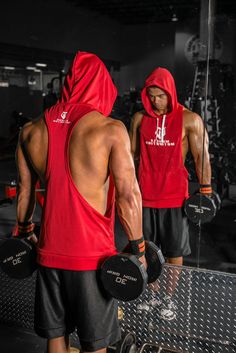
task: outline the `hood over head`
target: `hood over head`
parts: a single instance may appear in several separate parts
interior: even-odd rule
[[[117,89],[113,83],[110,75],[103,62],[94,54],[79,51],[76,55],[70,68],[65,78],[64,85],[62,91],[61,98],[59,99],[59,103],[86,104],[93,106],[95,110],[106,116],[110,114],[117,95]]]
[[[157,115],[155,113],[147,92],[147,88],[151,86],[156,86],[158,87],[167,93],[170,107],[170,111],[167,113],[167,117],[170,114],[174,113],[175,111],[178,107],[179,103],[178,104],[174,78],[168,70],[164,68],[158,67],[148,76],[145,82],[145,85],[141,93],[142,102],[144,107],[149,116],[156,117]]]

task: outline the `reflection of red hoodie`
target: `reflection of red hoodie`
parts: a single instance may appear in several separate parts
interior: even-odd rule
[[[45,112],[45,119],[48,130],[48,139],[49,143],[46,176],[46,195],[43,212],[41,231],[38,250],[38,263],[44,266],[69,270],[95,270],[105,258],[116,253],[114,241],[114,187],[111,182],[108,195],[106,215],[101,214],[88,204],[78,191],[71,177],[68,159],[68,148],[69,140],[75,125],[84,115],[92,111],[98,111],[107,117],[111,111],[117,94],[116,89],[106,68],[99,58],[95,55],[83,52],[78,52],[66,77],[61,98],[58,103]]]
[[[183,116],[183,106],[178,103],[177,98],[174,80],[169,71],[163,68],[156,68],[146,80],[141,96],[145,111],[141,124],[140,131],[140,155],[139,180],[143,201],[143,207],[164,208],[181,207],[185,199],[188,195],[188,174],[183,162],[182,155],[182,138]],[[170,109],[168,113],[159,116],[154,111],[147,93],[147,88],[151,86],[157,86],[168,94]]]

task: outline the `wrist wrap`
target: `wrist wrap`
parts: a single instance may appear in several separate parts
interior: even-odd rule
[[[212,189],[211,185],[207,184],[201,184],[199,190],[200,193],[205,194],[212,194]]]
[[[34,233],[34,229],[35,225],[32,221],[24,222],[19,222],[18,220],[18,229],[19,237],[23,237],[21,238],[27,237],[33,234]]]
[[[145,253],[145,241],[142,235],[142,238],[135,240],[130,240],[129,243],[129,247],[130,253],[139,257],[143,256]]]

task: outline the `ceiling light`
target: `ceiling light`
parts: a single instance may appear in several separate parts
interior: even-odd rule
[[[15,70],[15,67],[11,66],[4,66],[4,69],[9,70]]]
[[[29,70],[35,70],[36,68],[31,66],[27,66],[26,69]]]
[[[0,79],[0,87],[9,87],[9,82],[5,81],[1,81]]]
[[[36,63],[36,66],[39,67],[47,67],[47,64],[43,63]]]

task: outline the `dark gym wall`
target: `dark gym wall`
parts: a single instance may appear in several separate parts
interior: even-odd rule
[[[40,0],[35,1],[25,0],[18,1],[11,0],[1,2],[0,42],[15,44],[25,46],[55,50],[72,53],[79,49],[93,52],[102,57],[108,59],[120,59],[121,55],[120,46],[120,31],[121,25],[114,21],[95,13],[80,9],[69,3],[63,0],[52,0],[48,1]]]
[[[131,26],[124,26],[122,34],[122,45],[123,57],[122,68],[120,76],[120,89],[121,93],[128,88],[138,87],[142,87],[146,77],[152,70],[158,66],[162,66],[167,68],[173,72],[174,64],[174,52],[175,30],[175,23],[168,23],[150,24]]]
[[[227,78],[227,75],[225,76],[224,85],[225,92],[224,95],[219,112],[223,118],[224,124],[227,128],[224,130],[227,138],[233,137],[234,139],[236,135],[236,20],[229,19],[224,16],[216,21],[215,31],[222,43],[222,54],[220,58],[220,62],[224,64],[228,65],[229,72],[232,71],[234,75]]]
[[[105,59],[121,59],[120,42],[121,25],[114,21],[95,13],[80,9],[63,0],[52,0],[48,1],[40,0],[34,1],[26,0],[18,1],[11,0],[1,2],[0,42],[5,43],[37,48],[54,50],[72,54],[78,50],[90,51],[95,53]],[[13,110],[22,111],[26,116],[35,117],[42,111],[42,91],[30,91],[27,87],[0,88],[0,124],[1,126],[0,137],[8,138],[9,133],[9,129],[11,122],[11,114]]]
[[[195,19],[190,22],[178,24],[175,35],[175,66],[174,75],[177,88],[178,96],[182,104],[187,91],[191,90],[193,84],[194,74],[194,65],[187,60],[186,53],[194,48],[190,49],[187,44],[188,42],[193,36],[198,34],[199,29],[199,19]]]
[[[48,1],[40,0],[34,3],[28,0],[16,1],[10,0],[2,4],[1,9],[5,15],[0,22],[0,42],[72,53],[79,49],[93,52],[105,59],[113,59],[121,62],[121,69],[120,73],[114,72],[113,76],[121,94],[133,87],[139,87],[143,85],[145,77],[157,66],[164,66],[173,71],[174,65],[174,54],[175,24],[171,23],[140,25],[124,25],[93,12],[78,8],[63,0],[52,0]],[[0,113],[0,121],[8,119],[8,111],[2,107]],[[22,98],[21,110],[24,112],[29,110],[27,102]],[[19,101],[21,94],[19,93],[15,100],[11,95],[11,101]],[[0,135],[5,136],[8,124],[4,124],[5,128]],[[29,115],[34,116],[35,109],[30,109]],[[12,106],[12,110],[17,108]]]
[[[76,7],[69,3],[63,0],[53,0],[47,1],[39,0],[34,3],[28,0],[16,1],[10,0],[1,5],[2,13],[7,14],[2,19],[0,23],[0,42],[8,43],[73,53],[79,49],[93,52],[104,58],[120,61],[124,69],[124,73],[120,78],[120,82],[122,79],[122,90],[129,88],[132,83],[136,85],[142,84],[145,77],[154,67],[159,65],[167,67],[172,70],[174,62],[174,54],[173,50],[175,31],[175,24],[171,23],[138,25],[122,25],[99,14]]]
[[[27,117],[31,117],[35,118],[41,113],[42,109],[43,99],[41,91],[30,92],[27,87],[19,87],[11,86],[7,88],[0,88],[0,100],[1,104],[0,109],[0,127],[1,125],[0,134],[0,138],[9,138],[10,132],[10,127],[14,122],[12,115],[13,111],[22,112]]]
[[[220,106],[219,113],[228,127],[228,133],[225,131],[229,136],[235,136],[236,130],[235,118],[236,114],[236,106],[231,102],[235,102],[236,94],[236,77],[235,73],[236,67],[236,20],[230,20],[224,16],[216,18],[214,32],[216,40],[218,44],[216,51],[217,51],[217,59],[219,62],[221,68],[214,70],[214,79],[216,83],[217,87],[214,87],[215,91],[218,89],[219,93],[216,97]],[[181,103],[184,103],[184,98],[188,97],[188,92],[191,93],[194,78],[195,66],[187,60],[186,51],[189,51],[188,55],[191,55],[191,51],[198,50],[194,45],[194,40],[191,47],[187,45],[193,36],[199,33],[199,18],[194,21],[192,19],[191,22],[181,23],[177,27],[175,39],[175,69],[174,71],[178,94]],[[234,74],[227,79],[227,74],[223,75],[222,71],[221,70],[229,64],[229,72],[231,69]],[[224,86],[220,94],[220,85],[223,81]],[[225,79],[221,79],[224,75]]]
[[[2,17],[0,23],[0,42],[60,51],[72,53],[79,49],[94,52],[103,58],[116,60],[121,62],[121,71],[112,73],[121,95],[127,90],[136,87],[142,87],[146,76],[157,66],[162,66],[167,68],[174,74],[180,99],[186,95],[186,91],[191,90],[194,76],[194,66],[186,60],[185,51],[186,41],[193,35],[198,33],[199,18],[194,19],[185,24],[171,22],[167,23],[136,25],[121,25],[117,21],[109,19],[96,13],[79,8],[63,0],[52,0],[48,1],[40,0],[33,2],[28,0],[16,1],[10,0],[1,4]],[[236,58],[232,46],[235,42],[235,21],[228,21],[224,18],[217,22],[224,44],[223,52],[221,60],[234,64]],[[1,113],[0,119],[7,119],[6,115]],[[36,109],[31,109],[31,116]]]

